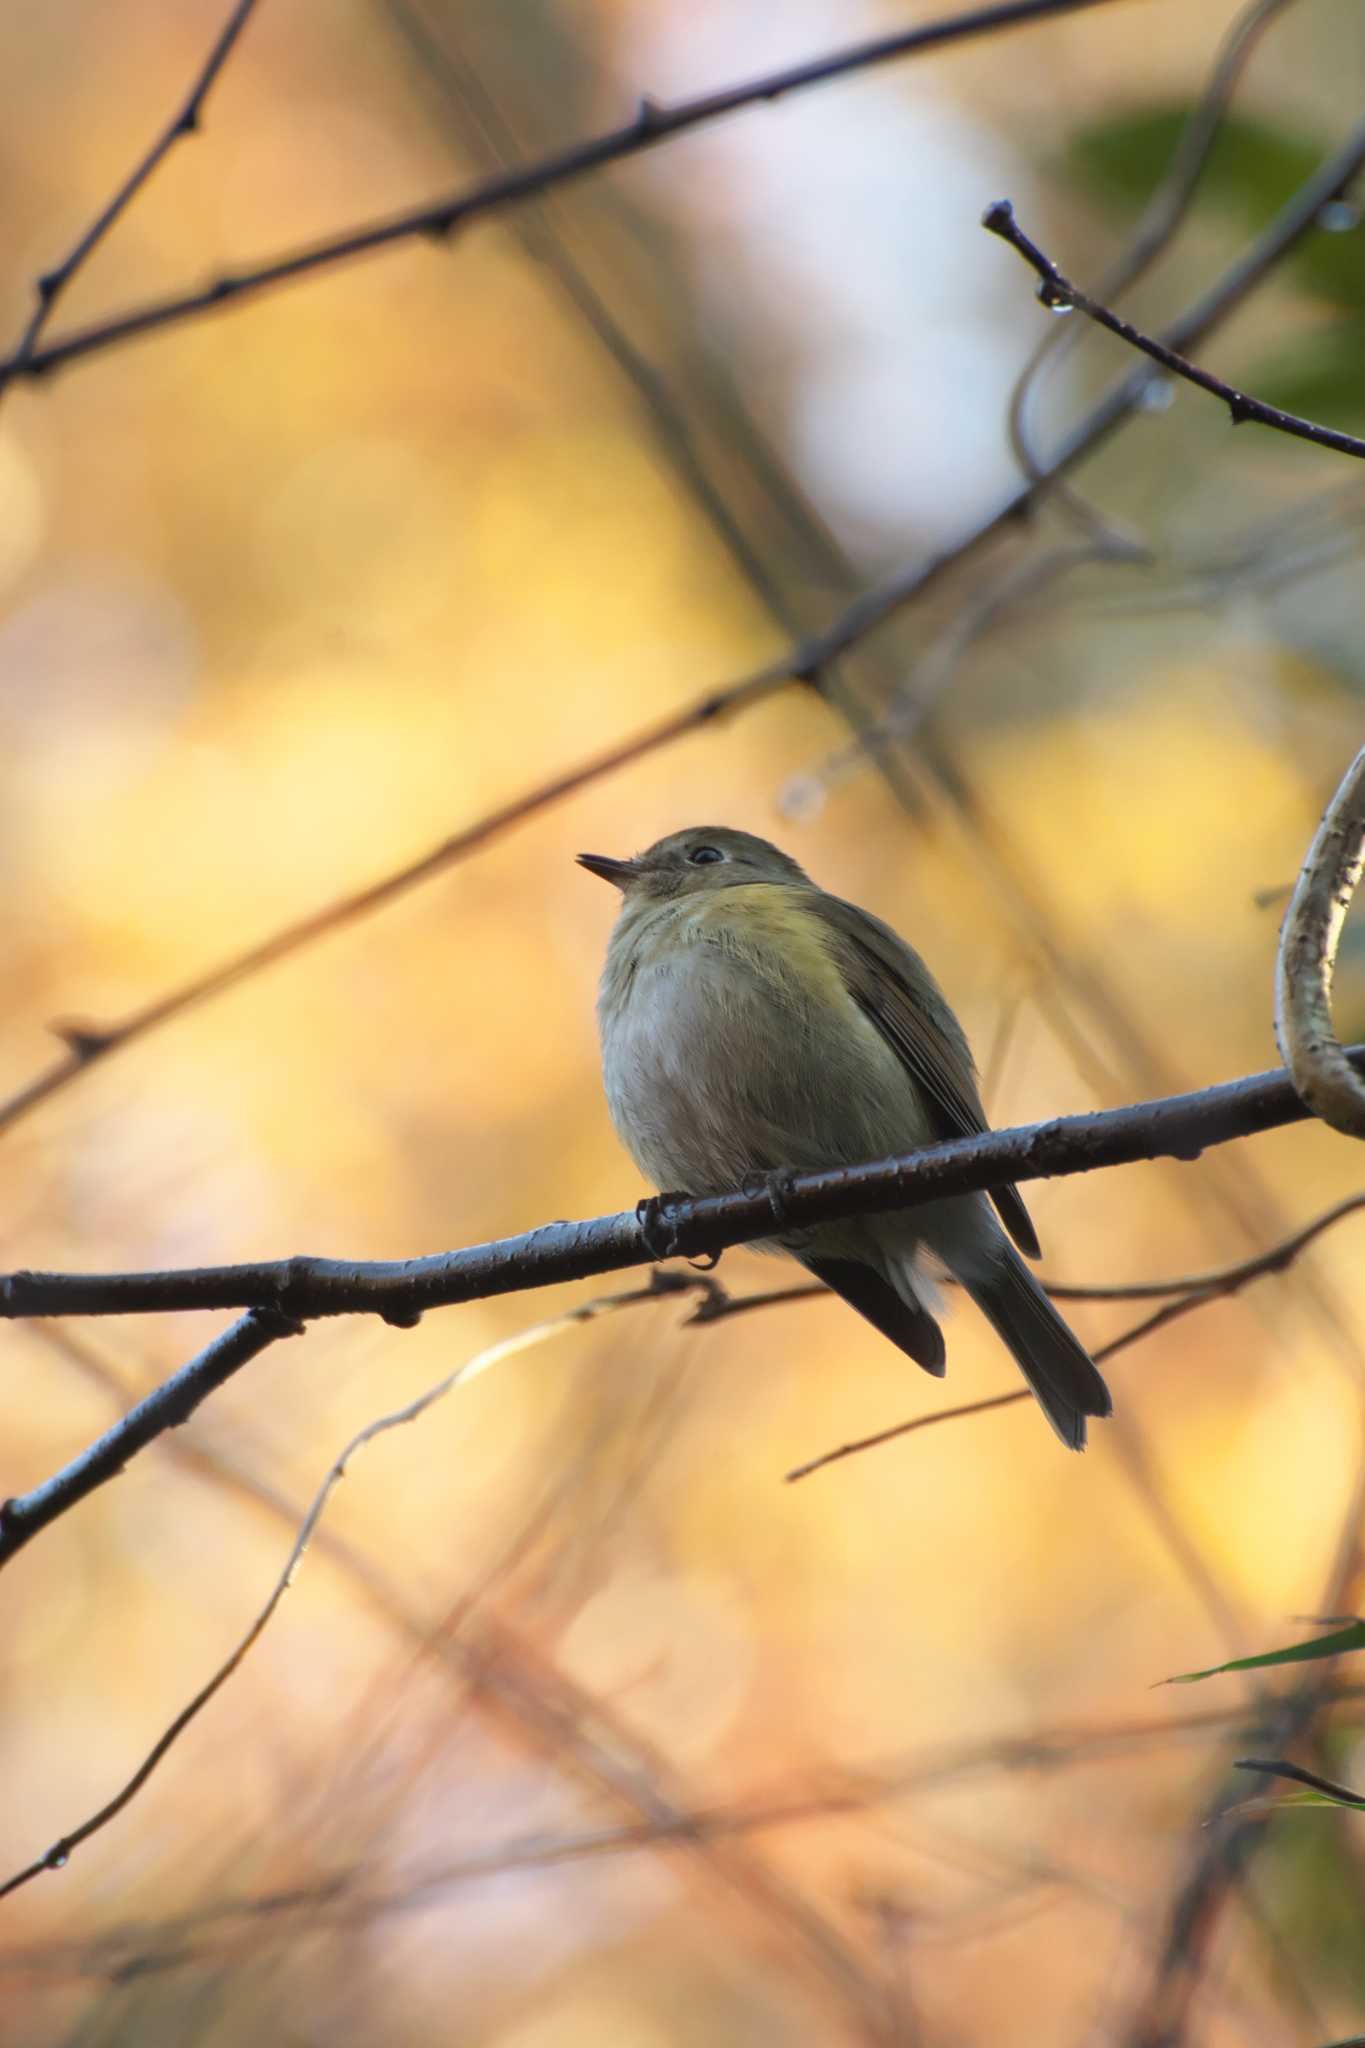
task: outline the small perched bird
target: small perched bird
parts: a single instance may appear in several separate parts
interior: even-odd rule
[[[957,1019],[920,957],[878,918],[820,889],[779,848],[743,831],[707,826],[675,832],[632,860],[579,854],[582,866],[621,889],[624,900],[609,943],[598,1003],[606,1093],[614,1125],[640,1169],[661,1189],[703,1195],[738,1187],[755,1174],[815,1170],[870,1160],[987,1129],[971,1054]],[[1014,1186],[804,1228],[756,1248],[786,1253],[831,1288],[925,1370],[941,1377],[946,1357],[922,1257],[929,1253],[960,1282],[1002,1337],[1063,1444],[1084,1448],[1088,1418],[1112,1412],[1106,1383],[1013,1247],[1037,1257],[1037,1236]]]

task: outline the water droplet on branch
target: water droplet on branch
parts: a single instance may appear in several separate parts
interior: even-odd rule
[[[1150,412],[1162,412],[1170,408],[1175,398],[1175,380],[1163,375],[1149,378],[1142,388],[1137,401],[1142,410]]]

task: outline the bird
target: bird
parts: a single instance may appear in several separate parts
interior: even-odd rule
[[[726,826],[696,826],[671,833],[631,859],[580,853],[578,863],[622,892],[609,942],[597,1002],[604,1082],[611,1121],[637,1166],[659,1189],[700,1196],[742,1187],[755,1177],[852,1165],[987,1130],[972,1053],[953,1010],[920,956],[877,916],[820,888],[791,857],[763,838]],[[944,1269],[965,1289],[1010,1351],[1058,1438],[1070,1449],[1085,1448],[1088,1419],[1111,1414],[1111,1396],[1094,1363],[1020,1256],[1039,1257],[1039,1240],[1016,1188],[1004,1185],[915,1207],[784,1230],[755,1247],[794,1258],[929,1374],[947,1370],[931,1269]]]

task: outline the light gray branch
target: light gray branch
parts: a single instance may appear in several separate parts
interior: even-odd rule
[[[1275,977],[1275,1025],[1278,1042],[1298,1095],[1313,1114],[1349,1136],[1365,1137],[1365,1085],[1335,1034],[1331,1017],[1331,994],[1340,933],[1365,861],[1365,751],[1363,747],[1347,772],[1323,818],[1306,857],[1282,927]]]

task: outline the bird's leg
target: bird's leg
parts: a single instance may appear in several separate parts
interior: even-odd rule
[[[748,1175],[742,1184],[742,1192],[751,1199],[763,1199],[767,1202],[774,1224],[780,1232],[788,1224],[787,1197],[794,1174],[791,1168],[780,1168],[775,1170]]]
[[[636,1220],[646,1249],[652,1259],[663,1260],[679,1255],[676,1223],[672,1211],[692,1198],[684,1192],[674,1191],[643,1198],[636,1205]]]

